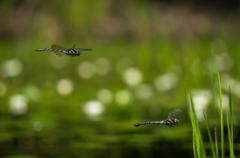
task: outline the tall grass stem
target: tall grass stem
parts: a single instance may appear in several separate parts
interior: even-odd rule
[[[222,158],[226,157],[225,156],[224,151],[224,130],[223,117],[223,113],[222,102],[222,98],[221,85],[219,71],[218,72],[218,82],[219,92],[220,106],[220,113],[221,127],[221,148]]]

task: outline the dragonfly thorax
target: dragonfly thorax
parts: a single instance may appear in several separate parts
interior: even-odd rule
[[[174,126],[172,125],[178,124],[179,120],[175,118],[169,118],[167,119],[165,124],[169,126]]]

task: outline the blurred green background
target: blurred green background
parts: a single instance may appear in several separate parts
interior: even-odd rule
[[[214,127],[219,128],[219,104],[217,82],[217,68],[220,72],[223,94],[223,105],[226,109],[228,105],[228,85],[232,87],[234,118],[234,139],[235,155],[239,156],[240,148],[238,132],[240,93],[240,84],[238,76],[240,70],[239,57],[240,46],[239,15],[239,4],[214,2],[210,4],[199,3],[199,1],[152,1],[142,0],[138,1],[94,0],[43,1],[39,0],[8,0],[0,2],[0,13],[1,17],[0,32],[0,156],[5,158],[14,157],[82,157],[86,158],[99,157],[121,158],[171,157],[193,157],[192,144],[192,129],[189,117],[188,107],[189,101],[189,90],[191,90],[207,151],[207,156],[211,156],[210,146],[202,114],[203,109],[207,112],[211,130],[214,135]],[[135,128],[132,124],[147,121],[154,121],[166,119],[169,112],[175,109],[181,109],[182,113],[176,116],[180,121],[179,126],[164,128],[159,134],[157,125],[148,125]],[[52,43],[69,49],[75,44],[77,48],[89,48],[93,51],[84,52],[80,57],[59,57],[52,52],[35,52],[36,49],[51,48]],[[227,133],[225,129],[226,142],[227,144]],[[228,149],[226,144],[226,156]]]

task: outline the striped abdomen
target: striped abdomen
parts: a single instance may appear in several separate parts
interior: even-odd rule
[[[48,49],[39,49],[35,51],[56,51],[66,53],[64,50],[54,49],[50,49],[46,48]]]
[[[149,122],[145,122],[134,124],[135,128],[136,127],[143,125],[150,124],[165,124],[165,121],[147,121]]]

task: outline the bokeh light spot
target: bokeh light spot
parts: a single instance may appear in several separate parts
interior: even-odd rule
[[[23,115],[27,113],[28,107],[28,100],[25,96],[21,95],[12,95],[10,98],[10,110],[13,115]]]
[[[229,54],[225,53],[221,53],[223,54],[216,55],[213,62],[217,67],[219,71],[228,71],[232,69],[234,65],[233,59],[232,58]]]
[[[81,63],[77,66],[77,72],[80,77],[84,79],[88,79],[92,77],[94,75],[95,69],[94,65],[90,62],[89,61],[85,61]]]
[[[139,69],[135,68],[130,68],[126,70],[124,74],[123,79],[128,85],[133,87],[136,86],[141,83],[143,79],[143,75],[141,71]]]
[[[37,131],[41,131],[43,127],[42,123],[37,121],[33,123],[35,124],[33,125],[35,130]]]
[[[229,96],[226,94],[222,94],[222,106],[223,110],[227,111],[226,110],[228,109],[229,105]],[[215,99],[215,103],[216,103],[218,108],[220,109],[220,101],[219,97],[216,97]]]
[[[202,112],[206,107],[207,109],[207,104],[208,106],[212,99],[212,94],[210,90],[205,89],[201,89],[199,90],[192,90],[192,97],[195,108],[196,114],[199,120],[199,121],[203,121],[204,119],[203,112]],[[190,101],[189,99],[189,103],[190,105]]]
[[[68,95],[72,93],[73,89],[73,84],[71,80],[67,79],[62,79],[58,81],[56,88],[57,88],[57,92],[61,95]]]
[[[116,93],[115,100],[116,98],[116,102],[118,105],[122,105],[123,106],[129,104],[132,100],[133,96],[132,98],[132,93],[130,91],[126,90],[120,90]]]
[[[112,94],[110,90],[106,89],[102,89],[97,92],[97,96],[98,100],[104,104],[108,104],[112,102]]]
[[[91,120],[99,120],[102,113],[103,113],[104,109],[104,108],[101,102],[97,101],[90,101],[85,103],[83,111],[86,113]]]
[[[41,92],[37,87],[33,86],[30,86],[26,87],[26,95],[27,95],[29,99],[36,101],[38,101],[39,100],[41,96]]]
[[[178,80],[178,76],[171,72],[169,72],[163,75],[161,75],[157,77],[156,78],[154,82],[154,86],[155,86],[157,90],[161,91],[165,91],[169,90],[173,88],[177,85]]]
[[[14,77],[18,75],[22,72],[23,68],[22,62],[20,60],[16,59],[12,59],[10,60],[5,61],[2,63],[2,67],[4,75],[8,77]]]
[[[105,58],[98,58],[95,63],[96,69],[96,73],[99,75],[106,75],[111,70],[111,66],[110,61]]]
[[[147,99],[151,97],[154,93],[153,88],[150,84],[144,84],[140,86],[136,89],[136,94],[137,98],[142,99]]]

